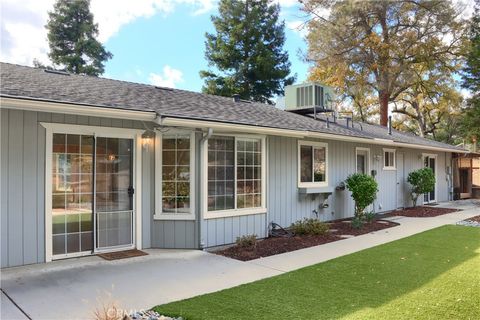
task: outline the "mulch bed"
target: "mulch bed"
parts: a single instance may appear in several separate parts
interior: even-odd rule
[[[246,247],[233,246],[222,250],[216,251],[214,253],[242,261],[246,261],[274,255],[319,245],[344,239],[341,235],[346,235],[355,236],[392,227],[398,225],[397,223],[381,220],[377,220],[366,224],[360,229],[351,228],[350,219],[339,220],[329,223],[330,230],[326,235],[312,236],[296,236],[288,238],[278,237],[270,237],[262,240],[258,240],[255,247]]]
[[[475,222],[480,223],[480,215],[476,216],[463,220],[466,221],[471,221]]]
[[[400,210],[396,210],[391,212],[384,215],[386,217],[394,216],[417,217],[433,217],[450,213],[456,212],[461,210],[455,209],[443,208],[428,206],[420,206],[413,208],[407,208]]]

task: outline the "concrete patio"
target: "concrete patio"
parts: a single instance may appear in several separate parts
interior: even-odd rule
[[[7,298],[2,291],[1,302],[1,319],[91,319],[96,308],[115,302],[118,308],[129,310],[147,309],[156,305],[216,291],[280,274],[402,238],[447,224],[454,224],[458,221],[480,214],[480,208],[476,202],[456,202],[439,205],[443,207],[456,207],[465,210],[432,218],[417,218],[393,217],[389,219],[399,222],[399,226],[348,239],[247,262],[243,262],[196,250],[146,250],[150,255],[123,260],[106,261],[96,256],[58,261],[50,263],[5,269],[1,271],[1,288],[8,296]],[[12,299],[19,307],[17,308],[8,297]]]

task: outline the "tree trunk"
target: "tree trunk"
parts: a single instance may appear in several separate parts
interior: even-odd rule
[[[388,124],[388,108],[389,96],[387,92],[380,92],[379,96],[380,108],[380,125],[386,127]]]

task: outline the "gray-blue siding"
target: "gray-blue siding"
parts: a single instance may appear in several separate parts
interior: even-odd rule
[[[6,267],[41,262],[45,261],[45,214],[44,209],[45,169],[45,130],[39,122],[45,122],[141,129],[145,128],[144,124],[137,121],[1,109],[0,115],[1,127],[1,152],[0,156],[1,178],[0,203],[1,217],[1,267]],[[318,208],[321,198],[299,195],[297,185],[297,138],[267,136],[267,214],[252,215],[211,219],[202,219],[199,207],[200,183],[200,132],[196,137],[196,200],[196,221],[166,221],[154,220],[155,163],[153,145],[142,150],[142,238],[144,248],[190,248],[209,247],[233,243],[238,236],[255,234],[259,237],[267,237],[268,222],[273,221],[287,227],[293,222],[313,215],[312,211]],[[328,143],[329,183],[336,186],[355,170],[355,147],[370,147],[371,168],[376,170],[380,190],[375,205],[376,211],[389,211],[397,207],[396,180],[397,171],[382,171],[382,161],[374,161],[374,154],[383,157],[383,146],[324,140]],[[353,215],[353,203],[347,191],[335,191],[329,200],[329,208],[320,211],[320,219],[327,220],[349,217]],[[426,152],[437,154],[438,182],[437,201],[445,201],[449,199],[446,170],[451,161],[451,154],[443,152]],[[397,148],[397,153],[404,153],[405,174],[423,166],[422,150]],[[405,206],[409,205],[407,191],[404,187]]]
[[[1,268],[6,267],[45,262],[45,212],[44,208],[45,190],[45,130],[39,122],[46,122],[110,127],[144,129],[143,123],[137,121],[48,113],[15,110],[2,108],[0,111],[1,133],[0,175],[1,179],[0,202],[1,218]],[[154,151],[153,146],[142,150],[142,242],[144,248],[154,247],[167,248],[198,248],[198,239],[197,224],[193,221],[163,221],[153,220],[154,206]]]

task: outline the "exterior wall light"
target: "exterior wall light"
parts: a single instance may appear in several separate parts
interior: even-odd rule
[[[151,145],[153,145],[153,142],[155,135],[153,131],[146,131],[146,132],[142,134],[142,145],[144,148],[148,148]]]

